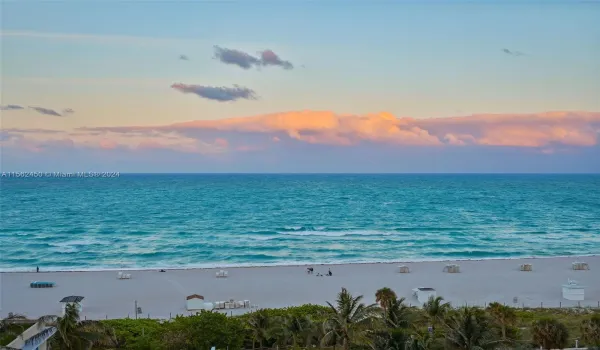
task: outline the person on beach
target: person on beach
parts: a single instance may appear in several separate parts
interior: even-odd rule
[[[332,276],[332,273],[330,269],[328,269],[328,276]]]
[[[39,266],[36,267],[36,272],[39,273]]]

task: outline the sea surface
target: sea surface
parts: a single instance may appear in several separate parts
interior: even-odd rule
[[[119,268],[194,267],[366,262],[503,258],[600,254],[600,175],[224,175],[175,174],[171,175],[123,174],[110,178],[0,178],[0,270],[31,270],[37,266],[47,270],[77,270]]]

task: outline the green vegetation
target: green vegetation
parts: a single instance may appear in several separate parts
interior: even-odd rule
[[[27,322],[26,317],[21,315],[12,315],[7,318],[0,321],[0,346],[6,346],[20,334],[30,327],[34,323],[33,321]]]
[[[45,317],[46,321],[56,326],[58,331],[51,341],[52,349],[80,350],[85,349],[209,350],[213,345],[218,349],[244,349],[263,350],[270,349],[387,350],[439,350],[534,349],[539,347],[560,349],[575,346],[575,339],[579,339],[579,347],[600,348],[600,313],[587,309],[516,309],[492,302],[486,309],[471,307],[452,308],[440,297],[430,299],[422,308],[410,307],[389,288],[383,288],[376,292],[376,304],[366,305],[362,296],[354,296],[344,289],[338,294],[337,299],[326,306],[310,305],[280,309],[262,309],[241,316],[229,317],[219,312],[201,312],[194,316],[180,317],[167,321],[144,319],[124,319],[95,322],[80,321],[76,307],[68,307],[64,317]],[[0,330],[0,338],[5,345],[12,336],[18,326],[5,319]]]

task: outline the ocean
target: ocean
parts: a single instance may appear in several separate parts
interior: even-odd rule
[[[37,266],[46,270],[87,270],[119,268],[169,268],[403,261],[506,258],[600,254],[600,175],[428,175],[408,174],[357,175],[160,174],[122,174],[109,178],[0,178],[0,271],[31,270]]]

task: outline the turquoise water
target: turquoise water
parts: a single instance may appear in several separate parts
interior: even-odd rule
[[[17,270],[34,268],[65,269],[137,268],[393,261],[447,259],[469,259],[600,254],[600,175],[135,175],[131,174],[113,178],[2,178],[0,201],[0,270]]]

